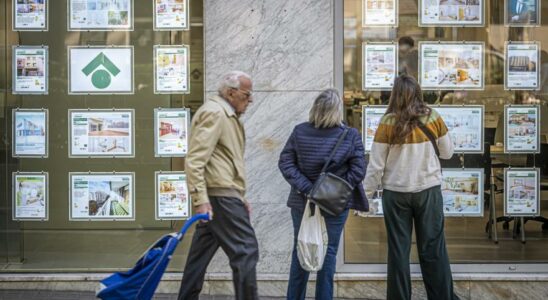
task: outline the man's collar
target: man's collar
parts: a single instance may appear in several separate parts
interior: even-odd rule
[[[231,117],[232,116],[238,117],[238,116],[235,111],[235,110],[229,102],[225,99],[218,95],[213,95],[209,97],[209,99],[221,105],[227,115],[227,116]]]

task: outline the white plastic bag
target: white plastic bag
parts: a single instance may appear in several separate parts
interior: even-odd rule
[[[302,268],[310,272],[315,272],[321,270],[327,250],[328,239],[324,217],[321,215],[319,207],[315,205],[314,215],[311,214],[310,203],[311,202],[307,201],[300,227],[297,240],[297,252],[299,261]]]

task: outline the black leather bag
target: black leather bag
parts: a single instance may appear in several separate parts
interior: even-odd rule
[[[336,216],[340,215],[346,208],[352,194],[354,188],[344,179],[332,173],[326,171],[328,166],[340,145],[348,133],[348,128],[346,127],[323,167],[319,177],[314,184],[312,190],[308,196],[312,202],[320,207],[325,212],[331,215]]]

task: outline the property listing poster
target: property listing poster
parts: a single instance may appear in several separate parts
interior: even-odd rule
[[[169,30],[189,30],[189,23],[188,0],[154,0],[155,24],[155,29],[160,30],[164,29]]]
[[[70,173],[70,219],[75,220],[82,219],[86,220],[101,219],[118,219],[122,220],[127,219],[132,220],[134,217],[133,173],[95,173]]]
[[[185,173],[179,172],[170,172],[168,173],[156,172],[157,187],[156,204],[156,219],[170,220],[171,219],[187,219],[190,215],[190,201],[187,186]]]
[[[420,24],[427,26],[444,25],[467,26],[479,26],[483,24],[483,14],[484,5],[483,0],[420,0]]]
[[[505,169],[505,215],[524,216],[530,216],[539,215],[539,208],[540,208],[538,183],[539,179],[539,169],[517,169]]]
[[[443,169],[441,186],[443,201],[443,211],[446,216],[483,216],[483,169]]]
[[[47,143],[48,135],[48,114],[47,110],[21,110],[15,109],[12,111],[13,117],[13,156],[16,157],[22,156],[29,157],[47,157],[48,153]]]
[[[362,106],[362,128],[363,140],[366,153],[371,151],[371,148],[374,140],[375,134],[382,118],[386,112],[387,106]]]
[[[79,110],[69,110],[70,130],[70,156],[106,156],[110,157],[117,156],[133,156],[133,128],[133,110],[121,110],[111,111],[91,110],[87,111]]]
[[[442,43],[420,42],[420,66],[421,71],[419,77],[421,86],[425,89],[483,89],[484,78],[483,67],[483,43],[474,43],[470,42],[464,43]]]
[[[12,0],[13,14],[13,30],[48,30],[48,19],[47,15],[48,3],[49,0]]]
[[[483,152],[483,106],[439,106],[441,107],[433,107],[440,115],[448,128],[451,139],[454,145],[454,151],[458,153]]]
[[[69,58],[69,94],[132,94],[134,85],[133,66],[133,46],[127,46],[105,47],[99,46],[68,46]]]
[[[13,81],[12,88],[14,94],[48,94],[48,46],[42,46],[37,47],[27,46],[13,46],[13,64]]]
[[[47,173],[23,173],[13,172],[13,220],[48,220],[48,198],[48,192]]]
[[[68,0],[68,7],[69,14],[68,16],[69,30],[131,30],[133,27],[133,0]]]
[[[505,23],[506,25],[519,27],[524,26],[536,26],[540,25],[540,0],[505,0]]]
[[[188,46],[179,46],[175,47],[171,46],[155,46],[155,93],[189,93],[189,63],[188,65],[189,50]]]
[[[505,106],[505,113],[505,152],[530,152],[535,153],[539,151],[539,110],[537,106]]]
[[[398,7],[398,0],[362,0],[363,16],[362,27],[371,26],[397,26],[398,22],[398,15],[397,11]]]
[[[362,90],[391,90],[397,73],[397,46],[391,43],[385,44],[373,44],[363,43],[363,79]]]
[[[155,109],[155,116],[156,140],[155,150],[156,148],[156,156],[186,156],[188,149],[188,143],[190,114],[188,109]]]
[[[505,83],[506,83],[505,87],[508,89],[513,89],[517,90],[524,89],[529,89],[536,90],[540,88],[539,81],[539,45],[536,43],[506,43],[506,58],[505,62],[506,66]]]
[[[369,212],[355,211],[355,215],[357,215],[363,217],[382,217],[383,215],[382,195],[383,191],[382,189],[380,189],[376,190],[376,191],[371,199],[368,199],[369,207]]]

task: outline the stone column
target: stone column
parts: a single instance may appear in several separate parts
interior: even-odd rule
[[[308,112],[315,97],[324,89],[334,86],[333,0],[242,0],[238,1],[206,0],[204,9],[206,93],[215,93],[220,76],[231,70],[241,70],[250,74],[254,82],[254,101],[243,118],[247,136],[246,161],[248,188],[247,197],[252,205],[252,221],[258,237],[260,250],[259,274],[288,274],[293,236],[289,207],[285,206],[290,186],[282,177],[277,166],[279,154],[294,126],[308,119]],[[218,254],[208,271],[212,273],[230,272],[226,256]]]

